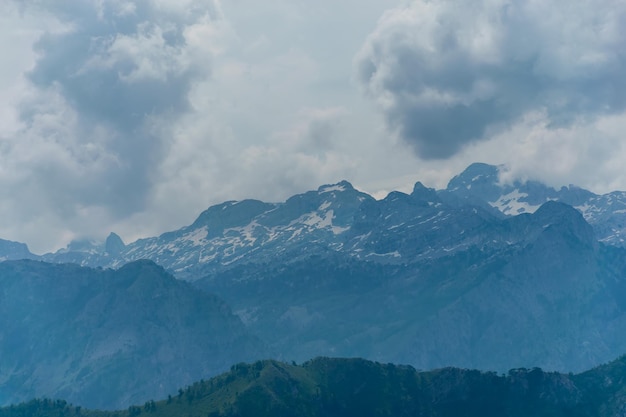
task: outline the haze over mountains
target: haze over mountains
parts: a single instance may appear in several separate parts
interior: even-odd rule
[[[167,387],[123,385],[127,395],[114,404],[126,404],[137,399],[159,398],[169,387],[187,385],[190,377],[202,372],[206,378],[226,368],[230,360],[278,359],[304,361],[316,356],[356,356],[383,362],[405,363],[423,369],[450,366],[498,371],[537,366],[549,370],[580,372],[626,353],[626,251],[622,237],[625,233],[626,193],[616,192],[600,196],[572,186],[556,190],[536,182],[500,183],[497,167],[475,163],[438,192],[417,182],[411,195],[394,191],[381,201],[357,190],[344,181],[291,197],[285,203],[267,203],[255,200],[233,201],[210,207],[187,227],[126,245],[114,233],[102,244],[75,242],[62,251],[41,256],[30,254],[24,244],[2,241],[0,247],[2,259],[30,258],[51,263],[74,262],[82,267],[34,262],[6,262],[0,266],[22,270],[24,277],[38,277],[48,290],[32,295],[42,285],[33,278],[14,278],[1,286],[7,300],[23,294],[27,303],[49,321],[36,320],[16,301],[2,316],[31,337],[26,339],[36,354],[3,358],[3,376],[15,389],[26,382],[31,389],[27,394],[3,393],[5,402],[40,392],[72,395],[84,405],[91,401],[89,384],[75,385],[83,374],[96,375],[122,358],[141,356],[144,361],[131,371],[149,381],[165,359],[148,346],[173,344],[171,364],[175,369]],[[144,261],[124,267],[127,262],[150,259],[187,283],[169,278],[149,278],[141,286],[143,292],[127,294],[113,277],[131,268],[149,268],[159,277],[165,272]],[[72,362],[62,356],[64,348],[37,350],[41,340],[55,341],[59,334],[72,334],[86,352]],[[115,301],[99,312],[110,320],[106,326],[89,321],[74,334],[63,325],[79,317],[97,318],[89,299],[108,296]],[[98,346],[89,330],[107,328],[103,341],[117,334],[131,334],[132,343],[110,347],[105,360],[88,349]],[[52,315],[55,295],[75,294],[64,317]],[[168,323],[179,323],[183,344],[168,339]],[[153,280],[178,288],[184,296],[168,298],[169,291],[159,291]],[[219,306],[203,314],[192,308],[176,311],[177,304]],[[13,337],[3,325],[0,340],[10,344]],[[52,375],[41,379],[57,386],[48,386],[24,375]],[[150,319],[157,310],[165,314],[154,326]],[[83,387],[82,392],[64,391],[66,385]],[[133,326],[115,318],[134,316]],[[91,269],[101,267],[122,268],[117,271]],[[146,327],[156,331],[140,338]],[[84,277],[68,281],[67,275]],[[199,359],[205,368],[195,369]],[[93,287],[85,282],[102,282]]]
[[[149,260],[127,264],[118,270],[96,270],[69,264],[58,265],[25,260],[0,262],[0,389],[0,404],[7,404],[37,397],[60,398],[97,408],[125,407],[129,404],[167,395],[183,385],[226,370],[234,363],[266,354],[262,343],[250,334],[241,322],[218,297],[194,289],[186,283],[175,279]]]

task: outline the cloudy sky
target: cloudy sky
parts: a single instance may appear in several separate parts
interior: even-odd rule
[[[509,166],[509,175],[542,180],[554,186],[577,184],[598,192],[626,188],[626,5],[625,0],[473,0],[341,0],[265,0],[0,0],[0,238],[25,242],[36,253],[60,249],[73,239],[101,239],[114,230],[127,242],[190,224],[207,206],[231,199],[256,198],[271,202],[344,179],[380,198],[393,189],[408,191],[417,180],[437,189],[474,160]]]

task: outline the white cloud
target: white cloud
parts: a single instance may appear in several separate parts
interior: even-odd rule
[[[528,112],[545,111],[552,127],[572,125],[580,119],[591,120],[603,114],[622,113],[626,107],[624,74],[626,70],[626,58],[622,52],[626,39],[626,3],[611,0],[570,2],[566,1],[538,2],[512,2],[505,0],[483,0],[475,2],[460,2],[449,0],[428,1],[416,0],[407,5],[388,11],[365,43],[357,59],[358,77],[366,92],[378,102],[387,119],[388,125],[416,149],[417,153],[424,158],[447,158],[458,152],[467,144],[505,130],[523,118]]]
[[[574,184],[601,193],[626,188],[626,173],[623,163],[626,157],[626,144],[623,139],[623,133],[626,128],[626,114],[601,116],[593,123],[585,123],[581,122],[556,128],[549,128],[550,120],[545,112],[530,113],[510,129],[486,141],[470,145],[460,158],[465,163],[478,160],[496,164],[506,164],[508,168],[507,179],[524,178],[544,181],[557,188],[565,185]]]
[[[163,30],[158,26],[145,22],[137,25],[137,32],[131,35],[117,34],[111,39],[105,41],[104,52],[91,58],[80,72],[96,69],[100,70],[126,66],[129,69],[118,71],[118,77],[123,81],[129,83],[145,80],[154,80],[166,83],[170,75],[176,76],[184,72],[185,68],[180,61],[181,47],[169,46],[164,37]]]
[[[49,250],[59,243],[59,236],[102,236],[106,225],[146,208],[161,160],[170,140],[164,127],[190,110],[188,94],[195,84],[210,75],[213,52],[221,39],[215,34],[225,27],[213,18],[219,16],[219,4],[211,2],[189,2],[184,6],[167,1],[105,2],[92,0],[71,7],[59,2],[13,3],[3,6],[8,14],[5,20],[19,22],[3,27],[9,39],[23,39],[21,59],[13,60],[12,74],[0,74],[0,82],[9,82],[16,86],[0,105],[0,117],[7,122],[0,135],[0,195],[6,202],[3,206],[3,237],[27,241],[36,251]],[[11,53],[16,58],[20,57],[17,49]]]
[[[35,251],[53,250],[75,238],[104,238],[111,230],[120,233],[126,242],[189,224],[207,206],[229,199],[256,198],[275,202],[326,183],[347,179],[359,188],[380,197],[394,189],[410,191],[415,181],[440,187],[474,160],[509,164],[513,173],[538,176],[555,184],[574,182],[600,188],[626,186],[619,160],[624,153],[620,135],[625,126],[618,97],[608,87],[623,64],[617,50],[624,38],[622,4],[582,2],[567,15],[563,26],[550,10],[560,4],[534,2],[515,4],[497,0],[468,4],[441,0],[409,3],[390,0],[319,2],[231,0],[224,2],[196,0],[88,0],[76,3],[40,0],[33,2],[0,2],[0,44],[11,64],[0,69],[0,149],[0,237],[26,241]],[[435,110],[459,104],[469,107],[502,97],[512,97],[501,112],[486,118],[484,108],[477,108],[477,119],[446,118],[456,132],[485,130],[483,141],[462,140],[433,145],[432,154],[461,151],[445,161],[417,157],[401,137],[389,133],[387,126],[402,128],[416,111],[436,102]],[[544,78],[558,86],[539,94],[536,83]],[[535,57],[533,70],[515,64]],[[565,35],[573,37],[571,42],[558,42]],[[368,92],[370,99],[359,92],[359,85]],[[600,160],[602,169],[591,169]]]

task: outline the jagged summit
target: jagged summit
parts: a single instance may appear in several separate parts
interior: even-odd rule
[[[318,188],[318,193],[326,193],[335,191],[340,192],[347,191],[351,191],[355,190],[351,183],[345,180],[343,180],[335,184],[329,184],[323,185]]]
[[[455,190],[463,188],[470,188],[476,184],[489,184],[498,182],[500,167],[484,163],[479,163],[477,162],[470,165],[462,172],[451,179],[448,184],[447,189],[450,190]]]
[[[440,200],[435,189],[426,187],[420,182],[418,181],[414,186],[411,196],[414,200],[419,201],[423,203],[430,204],[435,204],[441,201]]]
[[[457,194],[464,197],[476,197],[488,201],[495,199],[500,195],[502,187],[499,184],[499,167],[482,163],[473,163],[460,174],[452,178],[448,184],[446,190]]]
[[[117,256],[124,250],[126,246],[120,236],[115,233],[111,232],[107,238],[105,242],[105,252],[111,256]]]

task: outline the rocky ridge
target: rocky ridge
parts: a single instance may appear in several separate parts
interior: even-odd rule
[[[209,207],[189,226],[154,237],[141,239],[127,245],[113,232],[104,243],[74,242],[66,248],[40,257],[30,253],[17,243],[5,242],[0,248],[0,256],[5,259],[34,258],[52,262],[71,262],[86,266],[119,267],[127,262],[140,259],[150,259],[166,268],[180,278],[194,280],[209,273],[224,270],[243,263],[264,263],[281,256],[297,258],[305,254],[320,253],[330,250],[358,258],[387,263],[409,263],[422,258],[435,258],[451,251],[474,245],[482,238],[473,232],[487,219],[532,213],[548,201],[558,201],[576,208],[593,228],[598,241],[615,246],[623,246],[626,232],[626,192],[616,191],[602,196],[574,186],[563,187],[557,190],[534,181],[515,181],[511,184],[501,183],[499,173],[502,167],[476,163],[451,180],[445,190],[428,189],[418,182],[410,195],[395,191],[379,201],[355,189],[346,181],[320,187],[316,190],[296,195],[281,203],[267,203],[255,200],[231,201]]]

